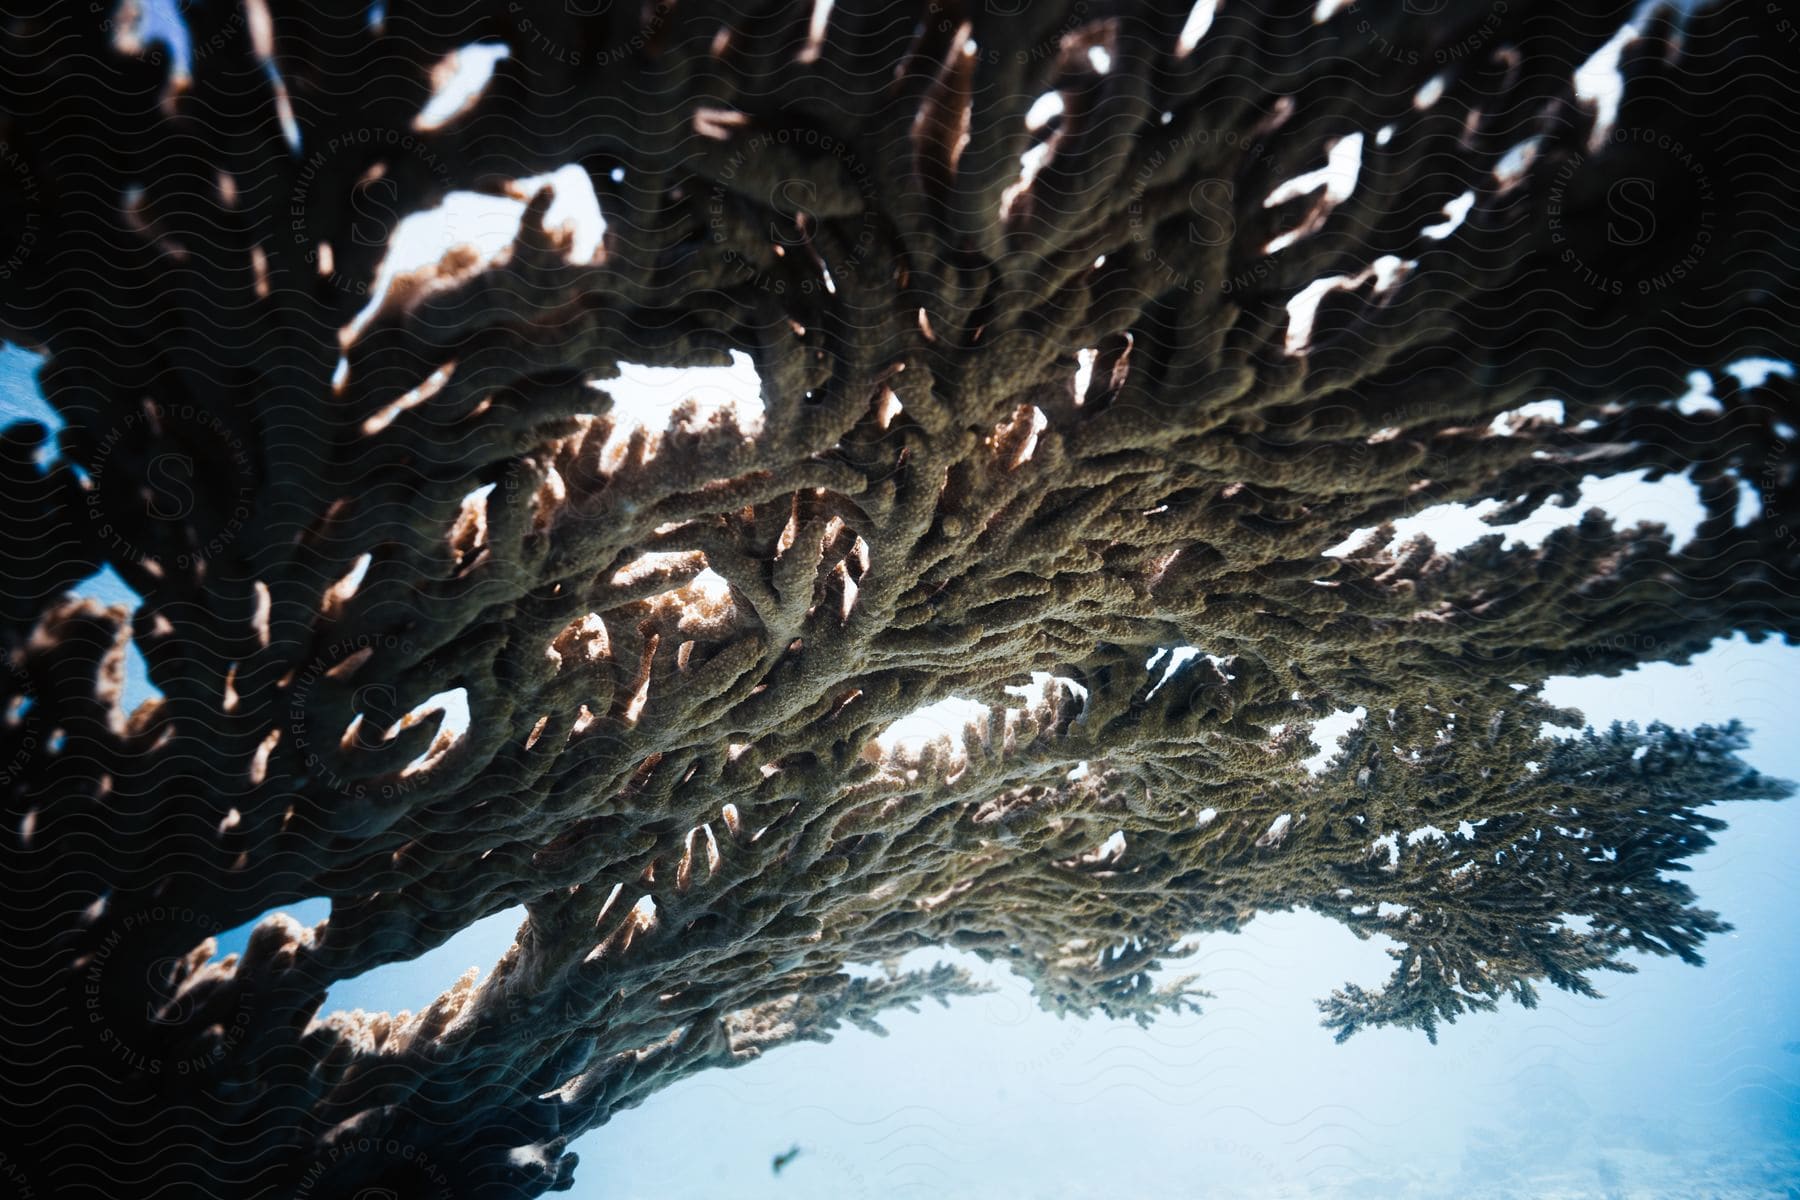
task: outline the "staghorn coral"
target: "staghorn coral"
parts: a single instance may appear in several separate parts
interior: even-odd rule
[[[1548,982],[1580,989],[1631,949],[1690,957],[1720,922],[1664,874],[1707,843],[1709,801],[1781,794],[1735,761],[1736,729],[1540,739],[1542,679],[1688,657],[1722,634],[1794,635],[1795,385],[1726,371],[1744,355],[1791,353],[1795,172],[1781,105],[1797,69],[1780,12],[1745,0],[1688,12],[1607,2],[1456,4],[1427,19],[1387,1],[1222,3],[1202,31],[1189,11],[1137,3],[877,3],[713,5],[311,4],[249,0],[187,10],[188,58],[82,6],[6,15],[0,42],[0,334],[43,351],[42,390],[65,422],[47,466],[41,425],[5,431],[7,723],[0,727],[11,1030],[4,1104],[35,1186],[62,1194],[535,1195],[571,1184],[570,1139],[678,1077],[971,985],[954,970],[850,980],[840,968],[946,944],[1010,963],[1055,1011],[1145,1019],[1198,993],[1152,977],[1188,934],[1303,905],[1402,943],[1393,981],[1326,1000],[1328,1025],[1434,1025]],[[1497,499],[1501,523],[1595,475],[1688,474],[1708,515],[1690,544],[1593,514],[1534,548],[1491,537],[1450,555],[1421,538],[1389,550],[1393,520],[1444,502]],[[319,1013],[326,988],[517,904],[529,912],[508,955],[415,1015]],[[762,384],[762,415],[686,407],[656,433],[615,411],[620,364],[718,365],[748,353]],[[465,245],[426,268],[379,274],[400,219],[472,192],[523,200],[517,237],[492,261]],[[951,694],[993,706],[963,738],[908,752],[876,741],[898,718]],[[507,44],[479,98],[441,123],[418,120],[460,47]],[[572,163],[608,222],[590,254],[550,214]],[[1322,776],[1305,772],[1311,721],[1361,704],[1373,714]],[[1576,75],[1630,19],[1617,113],[1579,94]],[[281,905],[326,896],[327,923],[263,919],[242,955],[214,961],[211,937]],[[63,595],[104,563],[143,597],[130,613]],[[1622,178],[1657,200],[1650,237],[1612,237]],[[117,703],[129,639],[162,694],[126,715]],[[1709,377],[1719,411],[1676,405],[1692,370]],[[1564,420],[1492,421],[1545,397],[1563,402]],[[1741,486],[1760,494],[1760,515],[1734,520]],[[472,720],[445,729],[453,692]]]

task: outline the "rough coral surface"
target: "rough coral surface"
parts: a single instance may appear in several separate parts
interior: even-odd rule
[[[1013,965],[1055,1011],[1146,1019],[1199,993],[1152,977],[1185,937],[1300,905],[1401,942],[1394,979],[1323,1002],[1330,1026],[1435,1025],[1548,983],[1581,990],[1633,949],[1688,957],[1723,923],[1666,874],[1708,844],[1709,802],[1783,794],[1738,763],[1739,729],[1542,736],[1544,678],[1686,659],[1720,636],[1799,633],[1794,383],[1727,372],[1745,356],[1792,356],[1799,178],[1784,106],[1800,68],[1780,6],[1740,0],[1682,11],[1603,0],[1461,2],[1422,18],[1397,2],[900,2],[623,4],[214,2],[189,6],[181,54],[133,20],[55,3],[0,18],[0,335],[45,354],[40,385],[65,425],[4,433],[4,824],[9,1162],[41,1194],[529,1196],[571,1185],[570,1139],[677,1078],[971,986],[958,972],[844,974],[928,946],[960,947]],[[1492,536],[1448,555],[1389,524],[1439,503],[1497,500],[1496,524],[1628,472],[1690,478],[1707,512],[1691,542],[1593,513],[1534,547]],[[508,955],[415,1015],[321,1013],[326,988],[519,904],[529,912]],[[622,370],[731,363],[753,363],[763,409],[689,404],[655,430],[614,408]],[[877,740],[898,718],[951,695],[991,706],[963,736],[911,750]],[[382,270],[403,216],[437,209],[462,243],[422,268]],[[462,48],[509,47],[460,112],[420,119]],[[451,215],[469,193],[517,200],[518,232],[493,256]],[[242,954],[214,961],[212,935],[307,897],[331,899],[328,922],[263,919]],[[1322,773],[1306,770],[1312,721],[1359,705],[1370,714]],[[143,597],[134,612],[64,595],[104,564]],[[161,695],[125,714],[117,701],[129,642]],[[1578,79],[1612,45],[1623,94],[1597,101]],[[559,216],[589,188],[606,228],[588,245]],[[1678,405],[1697,370],[1718,404]],[[1495,418],[1555,398],[1563,418]]]

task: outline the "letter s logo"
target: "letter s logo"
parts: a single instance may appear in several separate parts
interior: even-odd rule
[[[352,221],[349,237],[352,243],[367,247],[380,247],[386,245],[389,231],[397,225],[400,219],[398,211],[399,190],[397,182],[390,177],[384,176],[358,184],[352,193],[351,203]]]
[[[150,494],[147,506],[148,515],[157,520],[172,521],[184,519],[194,512],[196,503],[193,481],[195,477],[195,463],[189,456],[177,453],[163,453],[152,459],[146,470],[146,486]]]
[[[398,692],[393,685],[385,683],[370,683],[358,688],[352,696],[351,707],[364,718],[358,725],[353,740],[356,745],[365,749],[373,749],[386,744],[385,728],[375,727],[371,713],[390,714],[398,707]]]
[[[788,178],[778,182],[770,191],[770,204],[780,215],[797,217],[808,212],[818,204],[817,185],[812,180],[801,178]],[[802,245],[805,240],[796,220],[792,225],[785,226],[779,222],[771,223],[771,238],[776,242],[790,247]]]
[[[1188,206],[1196,217],[1187,224],[1190,244],[1214,247],[1228,245],[1233,241],[1235,233],[1234,202],[1234,191],[1231,183],[1221,179],[1208,179],[1198,183],[1190,190]]]
[[[1633,247],[1645,245],[1655,234],[1655,184],[1651,180],[1639,177],[1629,177],[1615,181],[1608,190],[1607,199],[1609,211],[1615,219],[1608,219],[1607,234],[1609,242],[1616,246]]]
[[[160,1007],[153,1002],[146,1005],[146,1020],[152,1024],[179,1026],[187,1023],[195,1013],[196,1009],[192,997],[176,997]],[[159,990],[168,986],[170,980],[175,979],[186,960],[183,956],[159,958],[150,963],[146,969],[146,978],[151,987]]]

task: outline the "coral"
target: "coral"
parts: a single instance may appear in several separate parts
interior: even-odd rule
[[[181,42],[71,4],[0,20],[0,335],[45,354],[40,385],[64,426],[13,425],[3,439],[5,700],[0,868],[10,980],[4,1109],[40,1194],[529,1196],[571,1185],[570,1139],[677,1078],[973,985],[956,970],[850,977],[843,969],[947,945],[1011,964],[1053,1011],[1145,1020],[1201,994],[1155,975],[1189,935],[1304,906],[1401,943],[1394,979],[1323,1002],[1330,1026],[1435,1025],[1545,982],[1582,991],[1631,950],[1687,957],[1723,923],[1667,874],[1708,843],[1710,802],[1784,794],[1737,762],[1741,730],[1616,730],[1565,743],[1542,737],[1544,679],[1687,659],[1724,634],[1794,636],[1795,384],[1727,370],[1745,356],[1792,354],[1797,176],[1783,105],[1797,70],[1780,7],[1742,0],[1682,12],[1605,0],[1458,1],[1426,19],[1395,0],[1200,4],[837,0],[821,27],[811,2],[623,5],[248,0],[190,5]],[[1497,500],[1496,524],[1628,472],[1691,478],[1707,513],[1693,541],[1592,513],[1534,547],[1493,535],[1451,554],[1418,537],[1390,549],[1394,521],[1442,503]],[[519,904],[529,913],[506,957],[415,1015],[320,1013],[327,988]],[[622,365],[723,366],[737,351],[755,365],[763,412],[685,406],[658,432],[616,409]],[[469,242],[425,267],[380,272],[402,216],[452,207],[468,193],[519,200],[519,232],[492,258]],[[909,749],[878,740],[901,717],[951,695],[990,705],[963,736]],[[443,121],[418,119],[462,48],[506,44],[479,96]],[[1361,705],[1371,714],[1323,773],[1306,771],[1313,721]],[[326,923],[264,918],[242,954],[213,961],[215,934],[314,896],[331,899]],[[594,192],[606,231],[591,251],[556,215],[571,171]],[[1576,82],[1628,19],[1616,113]],[[132,612],[64,594],[104,564],[142,597]],[[125,714],[118,704],[128,644],[161,694]],[[1564,418],[1495,420],[1553,398]],[[1678,404],[1698,371],[1718,404]]]

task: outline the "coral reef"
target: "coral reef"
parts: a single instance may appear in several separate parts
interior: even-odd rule
[[[1688,957],[1722,923],[1667,873],[1708,844],[1710,802],[1784,793],[1737,762],[1741,730],[1630,730],[1546,740],[1542,680],[1686,659],[1723,634],[1795,635],[1796,385],[1727,370],[1744,357],[1792,354],[1798,177],[1785,108],[1800,62],[1779,6],[1744,0],[1683,11],[1604,0],[1456,0],[1424,18],[1396,0],[1157,5],[1124,0],[577,3],[214,1],[156,39],[140,13],[48,4],[0,21],[0,335],[45,354],[40,384],[63,429],[16,423],[3,437],[3,773],[9,1165],[40,1194],[531,1196],[571,1185],[570,1139],[677,1078],[971,986],[959,972],[844,974],[937,945],[1009,962],[1055,1011],[1145,1020],[1198,994],[1154,977],[1188,935],[1302,905],[1402,944],[1393,980],[1323,1002],[1332,1028],[1435,1024],[1550,984],[1583,990],[1631,950]],[[1628,472],[1690,478],[1706,511],[1691,542],[1592,513],[1533,547],[1494,535],[1450,554],[1391,525],[1436,504],[1494,500],[1496,525]],[[508,955],[415,1015],[320,1013],[327,988],[519,904],[529,912]],[[737,351],[755,364],[763,412],[685,407],[659,432],[614,409],[622,365],[721,366]],[[518,234],[492,259],[464,244],[424,268],[380,272],[400,220],[468,193],[519,200]],[[877,740],[897,719],[951,695],[991,706],[964,735],[911,750]],[[419,116],[471,44],[506,45],[479,94],[443,121]],[[264,918],[242,954],[214,961],[214,936],[282,905],[328,896],[328,922]],[[1360,705],[1370,714],[1322,773],[1307,771],[1313,721]],[[134,612],[65,595],[103,565],[142,596]],[[552,206],[591,186],[605,235],[586,248]],[[160,695],[125,714],[118,699],[131,643]],[[1624,93],[1598,100],[1580,80],[1613,46]],[[1699,371],[1717,403],[1678,403]],[[1555,398],[1563,417],[1498,417]]]

